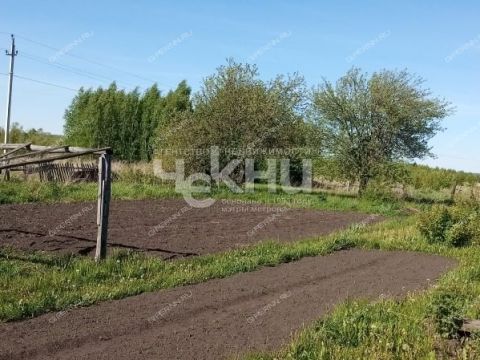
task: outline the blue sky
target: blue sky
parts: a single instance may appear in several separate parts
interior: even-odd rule
[[[334,81],[354,65],[368,72],[383,69],[407,69],[425,78],[426,84],[435,95],[448,99],[456,108],[456,113],[444,121],[445,132],[436,136],[431,143],[438,158],[425,161],[430,165],[480,172],[479,148],[480,128],[480,3],[476,1],[313,1],[134,1],[40,1],[3,0],[0,15],[0,49],[9,48],[9,33],[16,33],[19,55],[16,59],[16,75],[73,88],[106,85],[114,79],[127,88],[137,85],[144,89],[156,80],[162,89],[169,90],[185,78],[195,91],[204,77],[210,74],[229,57],[242,61],[257,62],[262,78],[268,79],[279,73],[300,72],[311,86],[318,84],[323,77]],[[12,119],[27,128],[38,127],[56,133],[62,133],[64,111],[76,92],[15,78]],[[0,74],[0,118],[3,127],[7,78]],[[0,56],[0,73],[8,72],[8,56]],[[64,65],[80,69],[83,76],[59,69]],[[35,42],[63,49],[63,54]]]

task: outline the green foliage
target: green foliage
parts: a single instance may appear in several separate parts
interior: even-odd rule
[[[372,201],[387,202],[394,202],[398,201],[398,196],[395,195],[389,183],[379,181],[375,181],[369,183],[367,187],[362,194],[362,198],[363,197]]]
[[[21,126],[17,123],[13,123],[10,129],[9,143],[32,143],[36,145],[52,145],[61,144],[62,140],[62,135],[55,135],[48,132],[43,131],[41,128],[37,129],[31,128],[33,129],[26,130]],[[0,127],[0,138],[3,139],[4,137],[4,129]]]
[[[313,109],[315,119],[325,136],[325,142],[327,149],[337,160],[345,177],[358,180],[360,184],[360,193],[365,190],[370,180],[380,175],[385,169],[385,165],[396,160],[421,158],[429,154],[428,140],[441,129],[439,121],[450,113],[449,104],[444,101],[431,97],[430,92],[421,87],[423,80],[403,71],[398,72],[385,70],[375,73],[369,78],[358,69],[354,68],[336,82],[336,86],[326,81],[314,92]]]
[[[437,191],[443,189],[452,187],[456,183],[459,185],[471,185],[480,182],[480,175],[476,174],[468,173],[461,171],[457,171],[449,169],[433,168],[423,165],[413,164],[407,167],[410,175],[409,183],[416,189],[429,189]]]
[[[96,89],[80,90],[64,114],[65,122],[64,129],[66,142],[71,145],[91,147],[98,147],[109,146],[113,148],[115,158],[128,161],[151,160],[154,152],[156,136],[158,128],[170,122],[176,112],[191,111],[190,96],[190,89],[183,80],[174,91],[170,91],[164,98],[161,94],[156,85],[154,85],[141,94],[136,89],[128,93],[118,89],[114,82],[106,89],[100,88]]]
[[[226,66],[219,67],[216,74],[206,78],[201,89],[193,99],[194,111],[181,113],[172,121],[172,125],[166,128],[159,140],[158,158],[161,159],[165,168],[172,167],[176,157],[185,159],[186,174],[197,172],[210,173],[210,155],[209,151],[212,146],[219,146],[219,160],[221,169],[232,160],[238,159],[243,163],[245,157],[254,159],[258,169],[266,167],[265,159],[269,157],[289,157],[298,170],[298,156],[282,156],[275,153],[266,155],[264,150],[303,147],[306,143],[306,128],[302,116],[306,100],[304,79],[296,75],[286,78],[280,76],[269,82],[260,79],[256,67],[246,64],[239,64],[230,60]],[[244,177],[239,165],[232,176],[239,182]]]
[[[463,323],[462,315],[464,310],[465,299],[454,290],[456,289],[450,289],[437,292],[434,295],[431,302],[430,308],[437,332],[442,336],[446,338],[453,338],[458,336],[458,333]]]
[[[324,337],[341,346],[354,347],[358,346],[369,337],[379,336],[386,331],[391,331],[390,327],[394,326],[399,317],[392,313],[364,302],[348,302],[338,308],[334,315],[321,322],[316,331],[323,332]]]
[[[418,225],[420,232],[424,235],[428,242],[433,243],[441,243],[445,242],[446,236],[446,231],[453,225],[453,220],[449,210],[447,206],[443,205],[434,205],[430,210],[423,213],[419,216]]]
[[[446,242],[452,246],[458,247],[463,246],[469,245],[474,235],[471,230],[467,222],[463,221],[455,223],[445,232],[445,238]]]
[[[144,172],[139,169],[131,168],[129,167],[124,170],[118,173],[118,181],[127,184],[149,184],[154,185],[156,184],[160,185],[162,183],[160,179],[153,174]]]
[[[441,205],[435,205],[429,210],[420,215],[417,226],[422,234],[430,243],[446,243],[452,246],[457,247],[469,245],[473,243],[478,244],[480,237],[480,228],[479,224],[480,218],[480,203],[473,201],[466,201],[468,202],[459,203],[452,207]]]

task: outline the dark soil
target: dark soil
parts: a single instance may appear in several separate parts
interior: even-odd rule
[[[327,234],[360,222],[369,223],[381,220],[380,216],[348,212],[334,212],[272,207],[266,205],[248,204],[219,200],[213,206],[206,208],[191,208],[182,200],[143,200],[139,201],[112,201],[111,206],[109,232],[109,247],[147,251],[166,259],[220,252],[270,239],[281,241],[292,241],[311,236]],[[57,252],[90,255],[94,252],[96,241],[96,203],[71,203],[8,205],[0,205],[0,246],[10,246],[23,250],[41,250]]]
[[[87,308],[78,308],[63,312],[46,314],[30,320],[0,324],[0,359],[204,359],[220,359],[252,351],[274,350],[289,342],[293,333],[321,317],[335,305],[349,298],[363,298],[374,299],[380,296],[402,296],[408,292],[426,288],[441,274],[454,265],[452,261],[442,257],[406,252],[363,251],[354,249],[320,257],[305,258],[299,261],[193,285],[103,303]],[[114,209],[129,224],[127,213],[133,212],[130,203],[117,203]],[[197,229],[190,239],[207,237]],[[190,214],[201,229],[209,228],[199,224],[198,215]],[[144,225],[149,224],[148,217],[140,217]],[[129,234],[133,234],[135,230],[125,224]],[[219,230],[216,226],[210,225],[214,234]],[[244,220],[240,220],[244,230],[248,229]],[[121,224],[116,222],[115,229]],[[193,224],[189,231],[194,231]]]

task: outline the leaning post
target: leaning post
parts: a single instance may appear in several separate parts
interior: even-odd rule
[[[95,261],[105,260],[107,248],[108,229],[109,211],[109,207],[111,195],[111,150],[107,150],[99,156],[98,171],[99,182],[98,187],[97,212],[97,242],[95,256]]]

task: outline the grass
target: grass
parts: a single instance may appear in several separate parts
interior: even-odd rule
[[[5,321],[16,320],[34,316],[50,311],[62,310],[72,306],[85,306],[101,301],[121,298],[145,292],[202,282],[214,278],[223,278],[239,272],[252,271],[262,266],[273,266],[307,256],[324,255],[351,245],[342,238],[331,237],[321,241],[314,239],[286,245],[270,242],[263,243],[256,246],[223,254],[210,255],[183,260],[168,262],[155,258],[132,252],[117,252],[102,263],[96,265],[91,258],[77,257],[58,257],[38,253],[27,254],[5,249],[0,249],[0,320]]]
[[[396,216],[387,221],[370,227],[355,227],[329,236],[309,239],[297,243],[283,244],[268,242],[229,252],[169,262],[131,252],[117,252],[101,264],[95,264],[92,259],[80,257],[61,257],[37,253],[24,253],[6,249],[0,250],[0,321],[9,321],[27,318],[51,311],[58,311],[77,306],[87,306],[104,300],[117,299],[145,292],[202,282],[209,279],[226,277],[241,272],[253,271],[262,266],[272,266],[309,256],[324,255],[336,250],[352,247],[370,249],[418,251],[455,258],[459,266],[448,273],[432,288],[424,292],[412,294],[401,300],[383,299],[370,303],[359,300],[349,301],[337,307],[331,314],[298,333],[290,344],[277,352],[265,354],[251,354],[248,359],[422,359],[449,358],[476,359],[480,351],[480,339],[474,336],[456,349],[453,356],[451,346],[457,341],[444,339],[445,330],[452,327],[454,313],[469,318],[480,318],[480,248],[475,246],[460,248],[429,244],[417,231],[415,216]],[[221,189],[214,192],[212,197],[243,201],[254,201],[269,204],[319,209],[361,211],[392,216],[402,214],[407,207],[423,208],[429,204],[420,205],[415,202],[383,201],[320,193],[304,194],[269,194],[263,185],[255,193],[233,194]],[[0,203],[72,201],[95,200],[96,184],[77,184],[65,186],[56,184],[0,182]],[[133,184],[119,181],[113,185],[114,199],[170,198],[180,196],[169,186],[147,183]]]
[[[277,193],[269,193],[265,185],[257,184],[254,193],[245,193],[236,194],[224,188],[217,189],[213,188],[212,193],[208,195],[218,200],[223,199],[250,201],[279,206],[341,211],[355,211],[379,214],[389,216],[401,214],[407,208],[417,208],[422,206],[414,202],[396,201],[386,201],[355,197],[351,195],[335,194],[328,194],[317,190],[311,193],[301,193],[291,194],[281,191]],[[38,202],[44,202],[48,203],[61,202],[94,201],[97,196],[97,185],[92,183],[63,184],[59,183],[43,183],[35,181],[12,181],[8,182],[0,181],[0,204],[8,204]],[[112,198],[117,200],[150,199],[181,198],[182,195],[176,192],[172,185],[150,182],[139,182],[135,183],[123,181],[117,181],[112,184]]]
[[[324,255],[340,249],[355,247],[367,249],[400,250],[411,250],[451,257],[458,261],[458,266],[443,277],[436,286],[425,292],[411,294],[402,300],[382,299],[371,304],[361,300],[349,301],[337,307],[333,313],[297,334],[292,343],[275,353],[250,355],[248,359],[348,359],[352,358],[385,359],[433,359],[447,353],[447,342],[442,337],[442,332],[436,328],[436,311],[432,311],[432,305],[439,294],[451,294],[455,302],[459,304],[462,316],[480,318],[480,247],[451,248],[444,245],[429,245],[417,230],[414,217],[400,217],[368,227],[356,226],[344,231],[324,237],[308,239],[295,243],[283,244],[268,242],[221,254],[210,255],[170,262],[132,252],[118,252],[99,265],[88,258],[67,256],[61,257],[36,253],[27,254],[8,250],[0,250],[0,318],[3,322],[31,317],[50,311],[57,311],[73,307],[90,305],[104,300],[117,299],[145,292],[202,282],[214,278],[222,278],[241,272],[253,271],[262,266],[272,266],[309,256]],[[459,358],[474,359],[480,351],[480,343],[477,338],[472,338],[460,349]],[[443,314],[441,320],[450,321]]]
[[[474,335],[461,346],[459,341],[445,339],[445,334],[441,331],[445,324],[453,321],[444,310],[450,303],[443,303],[443,314],[433,307],[445,294],[456,304],[462,317],[480,318],[480,251],[479,247],[452,248],[436,245],[429,245],[419,234],[415,226],[415,219],[410,217],[381,224],[357,231],[351,231],[344,235],[346,241],[354,243],[356,247],[368,249],[397,250],[413,250],[451,257],[458,261],[458,266],[447,274],[432,288],[424,292],[412,294],[401,300],[383,299],[370,303],[360,300],[350,300],[339,306],[331,314],[298,333],[289,345],[277,352],[266,354],[250,354],[249,360],[284,359],[429,359],[444,358],[477,359],[480,353],[480,339]]]
[[[74,184],[52,183],[53,182],[46,183],[35,181],[17,181],[0,181],[0,204],[11,204],[20,203],[43,202],[47,203],[62,202],[91,201],[97,200],[97,183],[78,183]],[[179,196],[172,187],[143,183],[114,182],[112,185],[112,195],[114,199],[156,199],[177,197]]]

